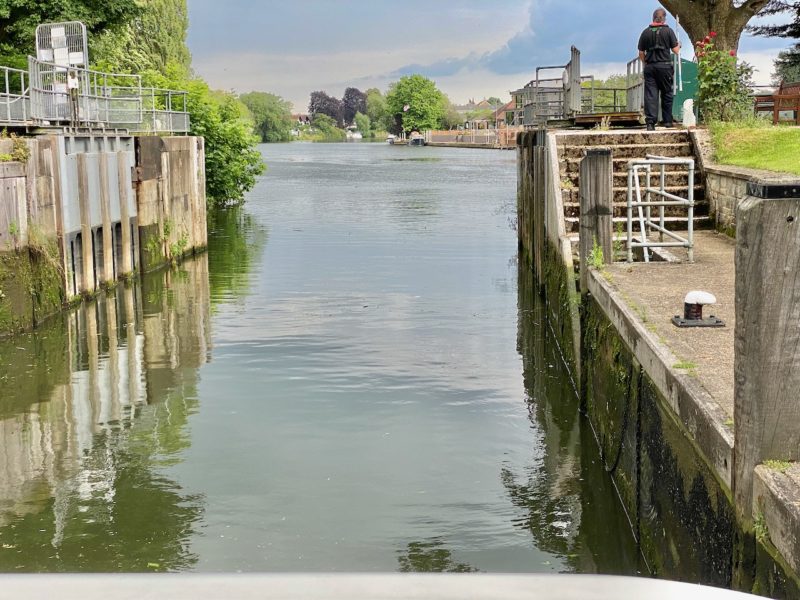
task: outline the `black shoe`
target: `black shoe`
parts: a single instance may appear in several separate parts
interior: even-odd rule
[[[648,131],[655,131],[656,129],[655,125],[653,124],[647,124],[646,129]]]
[[[674,122],[670,122],[666,123],[666,122],[662,124],[664,128],[674,128],[675,126]]]

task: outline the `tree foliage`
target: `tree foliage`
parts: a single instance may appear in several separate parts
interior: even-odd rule
[[[405,76],[390,86],[386,99],[389,114],[399,119],[404,131],[437,129],[441,124],[445,111],[445,96],[436,86],[433,81],[421,75],[417,75]]]
[[[253,118],[256,132],[263,142],[283,142],[291,140],[293,124],[291,114],[292,104],[277,95],[263,92],[252,92],[240,96],[240,99],[248,109]]]
[[[242,203],[245,192],[252,188],[258,175],[264,171],[265,166],[261,154],[253,147],[257,140],[252,133],[252,124],[247,121],[246,107],[232,95],[224,92],[213,92],[202,79],[186,77],[178,66],[165,73],[151,72],[145,74],[144,79],[147,85],[167,89],[182,89],[188,92],[187,106],[191,122],[190,135],[203,136],[205,141],[207,197],[209,205],[220,206]]]
[[[342,101],[334,97],[330,96],[324,91],[315,91],[310,94],[309,115],[313,118],[321,114],[329,117],[338,125],[342,125],[343,117],[343,105]]]
[[[791,48],[780,52],[775,61],[774,83],[778,84],[783,81],[788,82],[796,82],[800,81],[800,43]]]
[[[800,39],[800,1],[773,1],[767,8],[763,10],[761,14],[769,16],[790,12],[795,14],[790,22],[782,24],[774,23],[763,25],[748,27],[748,31],[756,35],[768,37],[779,37]]]
[[[140,9],[134,17],[124,24],[107,29],[97,36],[93,61],[104,69],[115,72],[139,72],[149,70],[165,71],[167,67],[178,65],[188,74],[191,66],[191,57],[186,44],[188,21],[187,0],[137,0]]]
[[[347,138],[345,131],[337,127],[337,123],[334,119],[327,115],[322,113],[318,113],[313,117],[311,125],[315,131],[315,135],[311,138],[315,141],[330,142],[338,142],[343,141]]]
[[[343,122],[345,126],[353,125],[356,113],[366,114],[366,94],[355,88],[349,87],[346,90],[342,99],[343,115]]]
[[[453,129],[463,125],[465,121],[465,117],[456,110],[449,98],[445,94],[443,101],[444,112],[442,117],[441,128],[447,130]]]
[[[5,64],[20,66],[26,63],[26,57],[33,54],[35,50],[35,29],[41,23],[81,20],[86,25],[92,41],[96,41],[99,33],[105,30],[125,25],[141,14],[142,6],[130,0],[1,0],[0,5],[0,56]]]
[[[800,39],[800,1],[777,2],[763,12],[769,16],[785,12],[794,13],[791,22],[781,24],[772,24],[756,26],[747,29],[751,32],[760,36]],[[787,49],[780,52],[774,63],[775,69],[773,79],[777,85],[782,81],[791,82],[800,81],[800,42]]]
[[[392,131],[395,125],[395,120],[393,116],[389,114],[386,98],[378,88],[372,88],[366,91],[366,115],[370,118],[373,129],[385,131]]]
[[[703,39],[709,32],[713,31],[717,33],[717,48],[723,51],[737,50],[741,35],[750,20],[757,15],[772,8],[780,8],[781,0],[660,0],[661,4],[674,16],[679,16],[681,25],[689,35],[693,43]]]

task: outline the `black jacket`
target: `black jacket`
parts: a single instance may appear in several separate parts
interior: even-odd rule
[[[675,33],[668,25],[664,24],[659,25],[653,24],[642,32],[639,42],[638,49],[645,53],[645,64],[662,63],[672,63],[672,49],[678,46],[678,41]]]

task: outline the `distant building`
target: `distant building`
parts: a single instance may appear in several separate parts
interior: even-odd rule
[[[496,107],[489,103],[487,99],[484,99],[476,103],[474,99],[470,99],[466,104],[460,105],[454,105],[454,109],[460,114],[465,115],[472,112],[483,110],[488,110],[493,111]]]
[[[308,114],[292,114],[292,120],[299,125],[303,125],[310,124],[311,120]]]
[[[516,125],[514,121],[516,114],[516,102],[512,99],[511,101],[497,109],[494,114],[494,120],[497,126],[508,125]]]

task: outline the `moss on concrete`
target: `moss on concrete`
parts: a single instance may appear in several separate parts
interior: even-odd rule
[[[544,291],[549,319],[563,357],[574,383],[580,381],[574,338],[572,311],[578,310],[578,306],[573,300],[576,290],[574,273],[569,272],[560,254],[550,241],[545,240],[542,261],[542,273],[539,279]]]
[[[60,258],[55,240],[39,238],[31,234],[30,246],[7,252],[0,252],[0,335],[31,329],[47,318],[60,312],[65,303]]]

